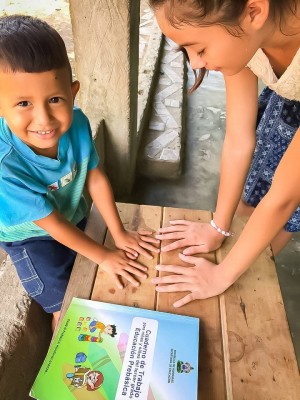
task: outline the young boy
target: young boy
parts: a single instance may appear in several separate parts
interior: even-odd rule
[[[152,245],[158,241],[149,236],[151,232],[131,233],[124,230],[116,208],[111,188],[105,175],[98,167],[99,159],[93,144],[89,122],[80,109],[72,107],[79,88],[79,81],[72,82],[71,69],[63,40],[57,32],[43,21],[31,17],[16,15],[0,18],[0,243],[12,259],[25,290],[49,313],[53,313],[53,326],[57,321],[76,253],[80,253],[100,265],[102,269],[112,275],[118,287],[123,288],[120,276],[136,286],[140,284],[134,276],[145,278],[147,268],[135,261],[139,253],[152,258],[148,251],[159,251]],[[86,205],[82,193],[85,184],[93,200],[106,222],[118,249],[113,251],[98,244],[82,232],[85,225]]]

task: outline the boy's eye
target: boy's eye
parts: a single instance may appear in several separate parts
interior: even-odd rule
[[[21,107],[28,107],[31,103],[28,101],[22,101],[17,104],[17,105]]]
[[[50,99],[49,102],[50,103],[54,104],[59,103],[62,99],[58,97],[54,97]]]
[[[205,49],[204,49],[197,53],[199,55],[197,56],[201,56],[200,57],[204,55],[205,51]]]

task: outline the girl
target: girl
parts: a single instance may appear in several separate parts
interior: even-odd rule
[[[178,44],[185,52],[193,69],[200,70],[194,88],[199,86],[206,70],[217,70],[223,73],[226,85],[227,117],[226,134],[222,154],[220,182],[216,211],[210,224],[185,221],[172,221],[170,227],[162,228],[156,238],[177,240],[164,247],[163,251],[186,247],[180,257],[184,261],[194,265],[190,269],[176,266],[157,266],[159,270],[177,274],[153,280],[159,292],[186,291],[192,292],[173,305],[179,307],[195,299],[200,299],[218,295],[228,288],[254,261],[270,242],[275,255],[285,246],[294,232],[300,231],[300,80],[300,19],[300,0],[150,0],[162,32]],[[196,253],[212,251],[220,247],[224,239],[231,234],[230,227],[235,212],[240,215],[251,215],[239,239],[222,263],[217,266],[207,260],[190,256]],[[257,101],[258,76],[267,86]]]

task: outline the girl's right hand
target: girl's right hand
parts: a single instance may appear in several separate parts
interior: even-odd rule
[[[141,278],[147,278],[146,272],[148,268],[140,264],[136,261],[129,259],[122,250],[112,250],[105,248],[105,254],[102,260],[98,265],[113,278],[116,284],[119,289],[123,289],[124,285],[119,277],[122,277],[129,281],[131,284],[137,287],[141,284],[137,279],[132,276],[135,275]]]
[[[207,253],[218,249],[222,244],[225,238],[223,235],[218,232],[208,223],[195,222],[184,220],[175,220],[170,222],[171,226],[158,229],[159,234],[155,235],[156,238],[162,240],[175,240],[175,241],[161,248],[161,252],[167,252],[176,249],[187,247],[183,251],[183,255],[191,255],[199,253]]]

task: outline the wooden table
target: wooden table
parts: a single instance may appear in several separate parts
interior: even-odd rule
[[[149,278],[138,288],[129,285],[123,290],[118,290],[107,275],[91,261],[82,256],[77,256],[63,305],[62,316],[73,296],[113,303],[193,316],[200,318],[199,381],[199,400],[222,400],[226,399],[245,400],[300,400],[299,372],[271,250],[267,249],[244,275],[222,295],[210,299],[195,301],[178,309],[173,308],[174,301],[184,295],[182,293],[158,294],[150,280],[157,274],[155,267],[157,263],[185,265],[177,256],[178,251],[158,254],[150,261],[141,256],[139,260],[149,268]],[[135,230],[139,228],[145,228],[157,231],[159,227],[168,225],[169,220],[180,219],[209,222],[212,217],[211,212],[204,211],[118,203],[119,212],[125,228]],[[100,215],[96,209],[92,208],[87,227],[85,232],[99,242],[109,247],[113,247],[113,242]],[[235,218],[232,228],[237,234],[233,237],[227,239],[221,249],[207,256],[213,261],[220,262],[225,256],[235,242],[244,224],[242,220]]]

